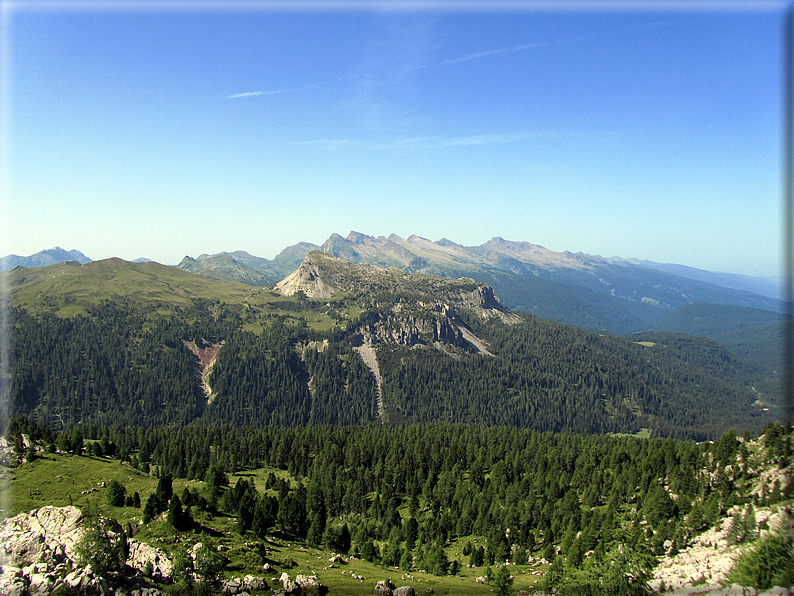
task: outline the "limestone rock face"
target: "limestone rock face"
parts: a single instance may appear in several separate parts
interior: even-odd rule
[[[306,260],[298,269],[276,285],[275,289],[284,295],[291,296],[297,294],[300,290],[308,297],[313,299],[326,298],[330,298],[339,290],[325,278],[321,265]]]
[[[21,513],[12,518],[0,521],[0,594],[49,594],[64,585],[64,589],[76,591],[81,594],[112,594],[105,578],[97,576],[89,566],[84,568],[78,565],[76,547],[82,536],[83,515],[77,507],[58,507],[46,506],[34,511]],[[166,578],[171,572],[171,562],[164,552],[129,538],[130,555],[126,564],[140,573],[150,564],[154,578]]]
[[[451,319],[445,314],[438,316],[420,316],[413,314],[401,314],[397,308],[397,313],[391,316],[382,316],[374,317],[370,323],[362,326],[360,332],[364,343],[372,344],[383,343],[406,346],[413,346],[421,344],[430,345],[439,342],[465,348],[469,344],[464,338],[460,328],[453,324]]]
[[[4,521],[0,530],[0,566],[19,567],[41,562],[56,565],[67,560],[76,560],[75,546],[82,535],[80,524],[83,515],[77,507],[60,508],[48,506],[28,513],[21,513],[14,517]]]

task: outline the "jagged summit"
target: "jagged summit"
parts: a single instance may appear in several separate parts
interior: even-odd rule
[[[374,240],[375,238],[371,236],[354,231],[351,231],[347,237],[347,241],[355,243],[361,243],[368,240]]]

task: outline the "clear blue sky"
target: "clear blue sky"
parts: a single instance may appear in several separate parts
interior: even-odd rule
[[[478,245],[495,236],[541,244],[551,249],[679,263],[706,269],[762,275],[778,274],[781,257],[781,101],[782,5],[764,10],[660,10],[635,4],[631,11],[567,10],[470,10],[333,10],[332,4],[312,10],[210,10],[121,10],[121,3],[104,4],[105,10],[30,8],[22,2],[6,6],[6,63],[7,233],[0,238],[0,254],[26,255],[57,245],[81,250],[93,259],[147,257],[173,265],[185,255],[238,250],[269,258],[300,240],[320,244],[333,232],[447,238],[464,245]]]

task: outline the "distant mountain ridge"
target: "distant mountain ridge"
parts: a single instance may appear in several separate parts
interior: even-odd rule
[[[195,258],[187,256],[176,266],[180,269],[221,281],[236,281],[255,286],[272,286],[297,270],[309,252],[318,250],[356,264],[368,264],[384,268],[394,268],[406,273],[422,273],[449,278],[467,277],[490,285],[506,307],[588,329],[617,334],[636,332],[651,329],[680,307],[692,302],[748,307],[777,312],[785,310],[783,302],[775,298],[774,284],[756,278],[709,272],[680,265],[666,265],[633,259],[607,258],[576,252],[556,252],[539,245],[495,237],[480,246],[464,246],[445,238],[434,242],[416,235],[404,239],[395,234],[375,237],[351,230],[347,237],[334,233],[321,245],[304,242],[285,248],[272,261],[243,251],[202,254]]]
[[[365,263],[385,268],[392,267],[407,273],[423,273],[451,278],[468,277],[491,285],[506,307],[585,328],[619,334],[649,329],[680,307],[692,301],[750,307],[779,312],[783,310],[783,302],[770,297],[632,264],[580,253],[558,252],[527,242],[510,241],[497,237],[479,246],[467,247],[444,238],[436,242],[414,235],[404,239],[396,235],[374,237],[353,231],[346,238],[334,233],[320,246],[304,243],[285,249],[268,265],[280,275],[291,273],[309,251],[318,249],[353,263]]]
[[[81,264],[84,264],[92,260],[81,252],[75,249],[67,251],[60,247],[54,247],[54,248],[41,251],[32,255],[24,257],[13,254],[0,258],[0,271],[12,269],[17,266],[28,267],[39,267],[65,261],[75,261]]]
[[[661,263],[633,258],[625,259],[618,257],[613,257],[608,260],[615,262],[626,262],[646,268],[665,272],[687,278],[706,282],[728,288],[751,292],[772,298],[782,299],[784,289],[782,281],[770,278],[764,278],[745,275],[709,271],[678,264]]]

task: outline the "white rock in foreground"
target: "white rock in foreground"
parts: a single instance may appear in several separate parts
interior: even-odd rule
[[[677,596],[692,594],[700,594],[713,596],[734,595],[756,596],[756,590],[736,585],[726,587],[722,586],[734,562],[749,545],[730,545],[727,539],[730,517],[724,519],[720,527],[713,527],[692,540],[687,548],[672,557],[663,557],[654,571],[654,579],[650,584],[653,589],[658,589],[662,581],[668,593]],[[757,524],[765,522],[770,529],[760,531],[761,538],[769,535],[771,531],[778,531],[792,522],[784,510],[775,511],[768,507],[761,507],[756,510]],[[794,590],[790,591],[783,588],[774,588],[764,592],[758,592],[758,596],[768,596],[780,594],[794,594]],[[697,585],[692,584],[698,581],[704,582]]]
[[[12,518],[0,521],[0,595],[31,594],[48,594],[62,584],[82,592],[109,593],[105,579],[95,576],[89,567],[81,568],[78,563],[76,547],[82,536],[83,515],[77,507],[58,507],[46,506],[34,511],[21,513]],[[130,553],[126,564],[141,573],[149,565],[154,576],[166,577],[170,574],[172,565],[170,560],[164,552],[133,539],[128,539]]]

